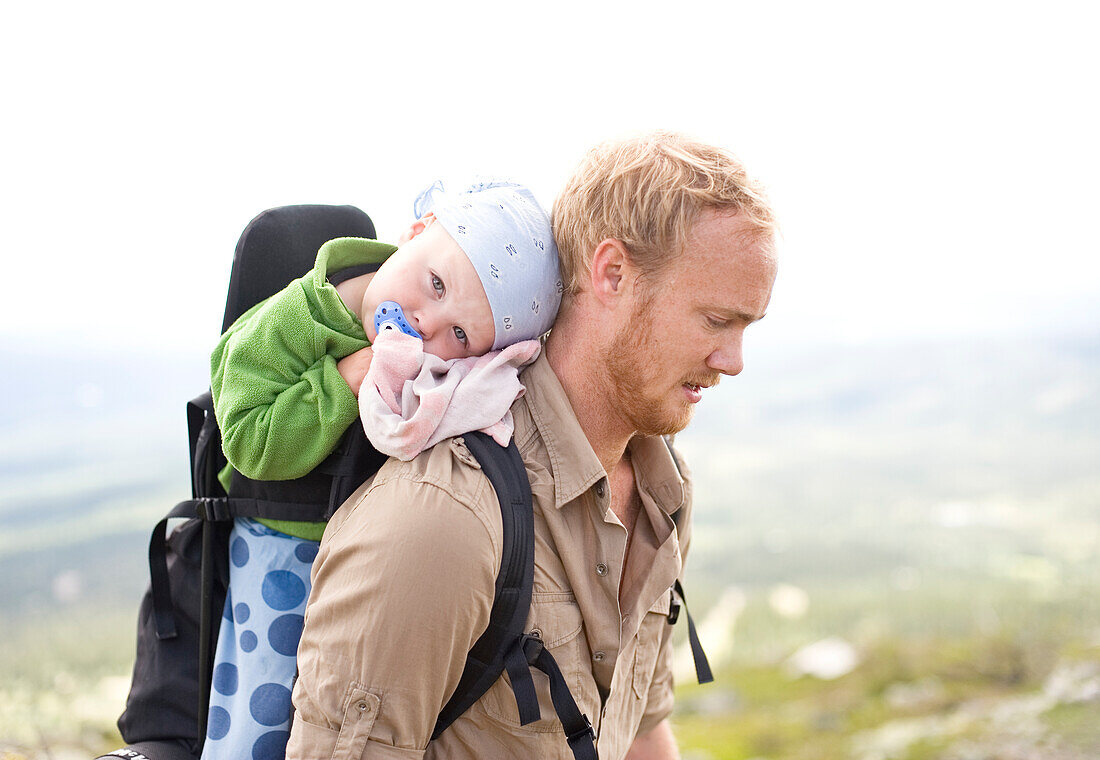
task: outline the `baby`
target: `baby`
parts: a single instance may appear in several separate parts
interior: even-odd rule
[[[360,411],[368,437],[381,451],[407,458],[442,438],[484,428],[504,444],[512,431],[508,408],[522,390],[517,371],[539,351],[536,339],[551,327],[563,288],[549,218],[526,187],[508,183],[484,183],[457,195],[445,195],[437,183],[417,200],[417,220],[394,247],[366,239],[340,238],[321,246],[313,270],[247,312],[224,334],[212,356],[212,393],[226,457],[234,470],[255,481],[289,480],[307,475],[330,455]],[[216,652],[204,759],[281,756],[289,733],[291,686],[313,560],[325,523],[236,519],[230,538],[230,584]],[[234,474],[228,467],[221,478],[228,491]]]

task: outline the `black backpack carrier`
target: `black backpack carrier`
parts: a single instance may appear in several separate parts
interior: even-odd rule
[[[228,539],[234,517],[324,522],[386,459],[369,444],[360,425],[351,425],[332,455],[302,479],[275,482],[251,481],[234,470],[230,494],[226,494],[216,476],[226,464],[209,391],[187,404],[191,460],[192,498],[176,505],[154,529],[149,548],[151,582],[139,610],[137,651],[130,693],[118,726],[128,746],[103,756],[156,760],[197,760],[204,742],[214,653],[228,586]],[[542,670],[550,680],[552,701],[576,760],[596,760],[595,738],[589,719],[580,712],[555,661],[538,637],[524,633],[533,582],[534,538],[531,492],[524,465],[514,442],[504,449],[482,433],[469,433],[463,438],[495,489],[502,510],[503,558],[487,629],[471,649],[457,689],[439,715],[431,738],[437,737],[484,694],[504,671],[508,672],[524,725],[541,717],[530,668]],[[240,315],[312,268],[317,249],[331,238],[350,236],[374,238],[374,226],[367,214],[352,206],[299,205],[276,208],[259,214],[244,230],[236,248],[222,330],[228,329]],[[689,636],[700,683],[713,680],[689,615]],[[370,265],[332,274],[333,283],[377,268]],[[677,581],[669,623],[676,621],[683,593]],[[167,536],[167,522],[182,517],[187,521]]]

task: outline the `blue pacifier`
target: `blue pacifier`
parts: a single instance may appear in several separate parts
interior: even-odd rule
[[[377,308],[374,315],[374,324],[377,334],[389,330],[396,330],[418,339],[423,339],[421,335],[410,326],[403,313],[401,306],[394,301],[383,301]]]

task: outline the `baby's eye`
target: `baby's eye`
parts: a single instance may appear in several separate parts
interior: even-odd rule
[[[463,346],[468,346],[468,340],[465,332],[461,327],[455,326],[453,330],[456,337]]]
[[[445,292],[445,287],[443,282],[437,275],[433,274],[431,276],[431,284],[437,295],[442,296]]]

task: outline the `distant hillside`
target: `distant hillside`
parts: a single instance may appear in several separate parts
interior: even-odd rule
[[[148,576],[142,561],[149,529],[164,511],[189,494],[185,402],[205,389],[207,382],[203,356],[175,356],[140,345],[128,356],[101,355],[82,347],[16,345],[0,344],[0,356],[7,371],[0,378],[0,391],[9,402],[0,410],[0,500],[0,610],[8,615],[29,610],[41,611],[82,601],[134,605]]]
[[[1058,564],[1058,572],[1074,573],[1073,558],[1097,546],[1100,504],[1100,336],[972,343],[818,348],[750,353],[748,371],[707,393],[693,424],[679,439],[696,476],[698,523],[691,567],[703,586],[857,575],[871,568],[996,564],[1000,555],[1035,554]],[[0,344],[5,373],[0,388],[11,402],[0,409],[0,520],[0,610],[7,615],[97,600],[110,605],[134,605],[147,579],[144,545],[153,523],[188,491],[184,403],[206,387],[205,355],[176,356],[141,345],[129,356]]]
[[[1026,554],[1054,563],[1057,574],[1098,573],[1100,563],[1100,336],[972,343],[858,347],[756,357],[742,377],[726,379],[701,406],[697,420],[679,439],[698,477],[699,551],[691,566],[705,579],[744,583],[860,576],[874,569],[923,567],[984,569],[1007,564]]]

